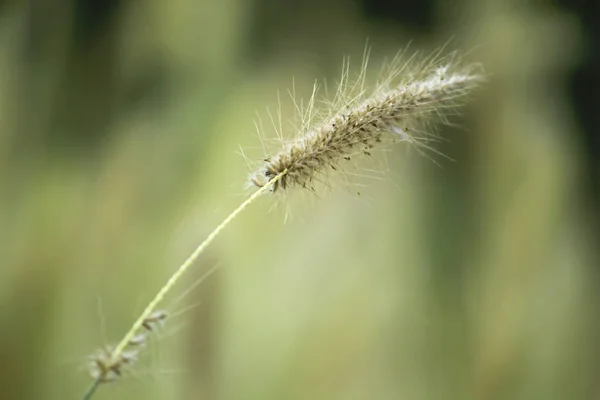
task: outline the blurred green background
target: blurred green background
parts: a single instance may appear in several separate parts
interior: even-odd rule
[[[375,69],[412,40],[411,49],[430,51],[451,39],[450,48],[464,50],[466,62],[481,62],[491,78],[451,128],[443,128],[437,149],[456,161],[435,157],[440,166],[399,146],[386,155],[384,180],[370,180],[357,197],[348,186],[294,203],[292,218],[284,223],[285,207],[270,210],[274,200],[265,197],[248,209],[212,246],[164,305],[175,315],[155,336],[132,372],[118,382],[101,387],[94,399],[592,399],[600,397],[599,253],[594,191],[593,154],[568,78],[588,62],[592,35],[583,13],[548,1],[484,0],[428,1],[271,0],[173,1],[15,0],[0,2],[0,398],[5,399],[79,399],[92,379],[86,374],[86,357],[98,348],[118,341],[150,298],[199,241],[244,198],[247,168],[238,146],[250,157],[262,157],[252,120],[277,104],[277,90],[289,110],[285,94],[294,79],[298,94],[308,95],[314,79],[338,80],[343,56],[350,55],[358,66],[367,37],[372,48],[371,66]],[[175,301],[204,271],[219,262],[220,270],[181,301]]]

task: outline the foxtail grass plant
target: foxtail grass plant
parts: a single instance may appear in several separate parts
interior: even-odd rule
[[[455,54],[443,57],[439,51],[419,61],[416,54],[404,61],[404,52],[400,52],[391,62],[377,83],[369,89],[366,77],[368,55],[366,51],[358,78],[350,79],[348,61],[344,62],[342,76],[334,97],[321,108],[317,107],[317,85],[306,106],[300,107],[293,97],[296,110],[302,120],[291,139],[285,139],[280,116],[278,124],[272,119],[281,147],[271,155],[267,155],[248,179],[248,184],[258,188],[219,224],[172,275],[149,303],[116,346],[99,350],[90,357],[90,371],[94,381],[84,396],[84,400],[89,400],[101,384],[115,381],[133,366],[141,349],[156,325],[166,320],[167,314],[157,309],[166,295],[226,226],[248,206],[266,192],[282,194],[295,188],[316,191],[315,183],[323,182],[331,172],[344,169],[344,164],[358,157],[368,157],[378,148],[403,141],[421,151],[429,148],[428,142],[435,136],[435,123],[448,123],[448,116],[453,115],[484,78],[478,65],[463,65]]]

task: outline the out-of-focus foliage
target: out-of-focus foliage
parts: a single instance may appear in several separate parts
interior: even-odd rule
[[[399,2],[388,11],[382,2],[239,0],[211,1],[13,1],[0,7],[0,217],[0,389],[5,399],[78,399],[91,380],[85,373],[86,356],[97,348],[118,341],[148,299],[202,238],[243,198],[247,168],[237,146],[260,158],[253,122],[255,111],[277,105],[277,93],[295,85],[298,93],[309,94],[314,78],[337,80],[343,55],[360,58],[367,36],[373,48],[371,63],[375,68],[412,40],[411,48],[430,51],[451,39],[450,47],[464,51],[466,60],[483,63],[490,80],[456,121],[460,127],[439,132],[449,141],[435,146],[457,162],[435,157],[439,164],[397,148],[388,154],[385,180],[371,180],[358,197],[342,190],[294,204],[292,218],[284,225],[284,210],[269,211],[273,201],[265,198],[248,210],[212,247],[172,297],[176,298],[207,268],[220,261],[222,269],[182,301],[165,303],[177,314],[147,348],[133,374],[99,389],[95,399],[586,399],[598,396],[597,264],[582,178],[585,166],[577,123],[565,92],[566,76],[581,60],[584,44],[579,19],[547,1],[468,0],[447,2]]]

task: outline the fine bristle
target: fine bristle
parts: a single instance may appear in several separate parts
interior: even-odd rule
[[[412,62],[396,64],[373,90],[368,92],[364,89],[366,60],[356,82],[350,86],[348,82],[348,69],[346,64],[336,95],[328,110],[314,112],[315,95],[310,99],[306,120],[319,121],[313,124],[302,124],[301,132],[297,132],[294,139],[284,143],[279,152],[265,158],[262,166],[250,176],[250,183],[261,188],[274,177],[287,171],[271,188],[271,192],[284,191],[289,188],[298,187],[314,190],[313,183],[332,170],[337,170],[338,165],[357,156],[370,156],[373,149],[390,143],[405,142],[418,146],[422,144],[423,134],[431,123],[438,121],[445,122],[447,116],[454,113],[457,106],[461,105],[465,97],[477,87],[482,78],[473,66],[463,67],[452,61],[433,58],[420,63]]]

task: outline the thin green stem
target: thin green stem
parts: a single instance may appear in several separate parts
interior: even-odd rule
[[[100,377],[98,377],[90,386],[84,395],[82,399],[83,400],[90,400],[100,385],[102,381]]]
[[[146,307],[131,327],[111,353],[110,364],[117,365],[123,352],[149,315],[154,311],[167,294],[189,268],[227,225],[231,222],[248,206],[268,190],[288,172],[285,170],[274,177],[242,203],[223,220],[191,254],[173,274]],[[83,400],[90,400],[93,395],[102,381],[103,376],[99,376],[90,387],[83,398]]]

